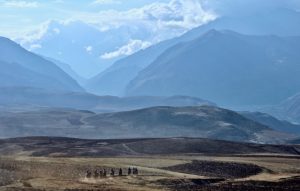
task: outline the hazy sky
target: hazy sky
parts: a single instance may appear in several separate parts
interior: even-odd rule
[[[100,68],[94,68],[91,66],[101,65],[102,69],[108,66],[116,59],[122,58],[164,40],[176,37],[194,28],[211,21],[218,17],[227,16],[232,16],[240,18],[250,15],[255,15],[259,11],[272,11],[272,9],[283,8],[293,9],[299,11],[300,9],[300,0],[0,0],[0,36],[4,36],[10,38],[29,50],[50,57],[72,64],[73,69],[77,72],[89,77],[100,71]],[[73,58],[75,51],[85,61],[79,61],[77,57]],[[91,63],[89,67],[80,63]]]
[[[124,14],[135,17],[137,13],[145,13],[145,9],[148,9],[149,18],[154,15],[157,21],[168,19],[172,21],[181,19],[175,17],[183,16],[175,12],[186,10],[181,14],[191,14],[185,19],[185,23],[189,21],[191,25],[201,23],[210,14],[202,14],[203,10],[213,12],[217,14],[227,13],[226,14],[235,13],[239,10],[241,13],[254,9],[261,9],[269,7],[284,6],[291,8],[299,9],[300,0],[0,0],[0,35],[13,38],[22,36],[25,32],[33,30],[37,28],[44,23],[50,20],[57,20],[61,21],[72,20],[79,20],[84,21],[90,24],[100,24],[106,21],[113,21],[122,19],[126,23],[127,15],[124,19]],[[142,19],[138,17],[137,19]]]
[[[0,35],[12,37],[13,36],[22,34],[25,31],[29,31],[36,28],[39,25],[48,20],[65,20],[74,18],[85,17],[100,14],[98,13],[110,10],[123,11],[129,10],[134,8],[138,8],[143,6],[155,2],[152,0],[0,0]],[[166,0],[159,0],[159,2],[169,2]]]

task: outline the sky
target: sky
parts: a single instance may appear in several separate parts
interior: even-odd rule
[[[176,16],[175,9],[171,10],[166,5],[173,3],[174,5],[182,3],[186,6],[191,6],[188,10],[192,16],[198,15],[194,12],[201,12],[195,3],[200,3],[202,7],[205,11],[210,12],[210,16],[213,14],[217,15],[224,14],[237,13],[235,11],[246,12],[254,8],[263,8],[267,6],[286,6],[293,7],[300,10],[300,0],[0,0],[0,35],[12,38],[23,36],[27,32],[36,29],[44,23],[50,20],[57,20],[64,21],[73,19],[74,20],[82,20],[91,23],[98,24],[104,20],[111,20],[112,14],[122,17],[125,16],[119,13],[131,13],[135,10],[141,10],[148,6],[153,5],[153,10],[162,15],[167,12],[172,10]],[[158,18],[160,21],[162,18]],[[196,24],[201,24],[200,22]]]
[[[207,0],[88,0],[0,0],[0,36],[8,37],[20,44],[25,48],[38,54],[57,59],[66,63],[72,63],[72,67],[77,72],[89,77],[109,66],[116,60],[129,55],[164,40],[176,37],[192,29],[210,21],[216,18],[216,14],[208,9],[204,10],[203,2]],[[74,58],[75,51],[84,61]],[[82,66],[82,63],[88,63],[92,66]]]
[[[27,32],[35,29],[45,22],[49,20],[59,20],[63,21],[77,18],[83,19],[87,17],[97,16],[101,12],[114,10],[119,12],[141,7],[154,2],[153,0],[74,0],[7,0],[0,0],[0,35],[10,37],[14,37],[19,36]],[[160,3],[169,2],[166,0],[159,0]],[[109,19],[108,17],[103,19]]]
[[[101,31],[106,31],[126,26],[130,30],[139,30],[143,32],[151,34],[148,38],[152,42],[147,42],[147,44],[153,44],[168,38],[172,38],[216,18],[216,14],[209,10],[204,10],[202,5],[205,0],[111,0],[19,0],[0,0],[0,36],[4,36],[23,44],[41,39],[46,34],[49,24],[54,22],[66,25],[71,22],[79,21],[95,27]]]
[[[280,8],[285,8],[294,9],[300,11],[300,0],[0,0],[0,36],[7,37],[19,43],[24,47],[39,54],[59,59],[67,63],[76,61],[67,59],[66,54],[56,46],[58,41],[62,44],[72,43],[80,40],[85,42],[78,43],[79,48],[86,54],[85,60],[92,58],[89,62],[93,63],[93,61],[106,67],[114,61],[114,59],[119,59],[164,40],[178,36],[190,30],[213,20],[219,17],[231,15],[238,16],[244,14],[252,14],[256,11]],[[91,26],[99,31],[93,36],[88,37],[84,34],[95,34]],[[107,41],[111,46],[104,50],[103,46]],[[82,66],[77,68],[77,72],[82,71]],[[51,37],[53,42],[55,46],[51,45]]]

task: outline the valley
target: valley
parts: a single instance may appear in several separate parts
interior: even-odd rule
[[[300,11],[300,0],[194,0],[87,0],[83,1],[53,0],[0,0],[0,191],[300,191]]]
[[[270,191],[287,189],[292,190],[298,190],[300,181],[299,154],[300,148],[296,146],[284,146],[252,145],[196,139],[188,145],[184,143],[192,140],[171,139],[159,140],[152,139],[126,140],[85,140],[47,137],[23,138],[1,140],[1,148],[5,148],[5,144],[16,149],[14,153],[1,153],[0,162],[0,190],[7,191],[71,190],[75,191],[102,190],[180,190],[228,190],[229,188],[237,190],[259,190]],[[104,178],[85,178],[86,170],[102,169],[123,168],[124,175]],[[174,146],[166,150],[149,150],[157,153],[150,153],[146,151],[141,151],[139,147],[142,142],[143,148],[152,147],[154,141],[160,141],[160,148],[170,144]],[[198,148],[198,142],[207,149],[220,148],[214,152],[204,151],[191,151],[193,145]],[[126,176],[128,167],[138,167],[139,175]],[[110,146],[112,152],[95,151],[94,145],[105,150]],[[79,153],[73,151],[81,148],[86,153]],[[53,153],[49,152],[56,147],[61,148]],[[254,150],[240,150],[243,146]],[[240,148],[233,149],[233,145],[240,145]],[[222,149],[221,145],[233,151]],[[94,153],[94,156],[87,153]],[[24,148],[20,149],[22,144]]]

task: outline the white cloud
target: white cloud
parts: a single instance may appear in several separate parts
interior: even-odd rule
[[[55,34],[60,34],[60,29],[58,28],[54,28],[53,31]]]
[[[25,33],[27,34],[23,34],[22,37],[13,38],[15,39],[13,40],[20,42],[21,45],[27,44],[31,44],[44,37],[44,35],[48,32],[49,24],[52,21],[48,21],[46,22],[41,24],[40,26],[33,30],[28,32]]]
[[[114,0],[96,0],[91,4],[101,4],[99,5],[108,4],[120,4],[121,2],[122,1]]]
[[[81,12],[74,14],[72,20],[79,20],[97,26],[99,29],[107,31],[113,28],[117,28],[123,26],[129,26],[138,28],[141,30],[145,30],[153,35],[152,39],[147,39],[152,42],[156,42],[177,36],[193,28],[212,20],[216,18],[216,15],[212,12],[203,10],[200,0],[171,0],[169,3],[155,2],[139,8],[136,8],[125,11],[119,11],[113,10],[101,11],[97,13],[83,13]]]
[[[42,48],[42,45],[38,44],[34,44],[30,45],[29,51],[30,49],[30,51]]]
[[[1,4],[4,4],[2,5],[6,7],[19,8],[36,8],[38,7],[38,3],[34,1],[16,1],[12,0],[8,1],[9,0],[5,1]]]
[[[212,12],[203,10],[200,0],[171,0],[168,3],[156,2],[148,4],[139,8],[135,8],[125,11],[110,10],[97,12],[72,12],[72,17],[61,21],[48,21],[42,24],[39,28],[32,32],[22,36],[21,40],[17,41],[24,45],[38,44],[45,36],[49,36],[60,33],[63,27],[67,27],[70,23],[79,21],[99,29],[99,35],[104,35],[103,38],[111,39],[116,42],[118,38],[120,43],[115,46],[122,47],[112,52],[99,52],[102,59],[109,59],[131,54],[152,44],[155,44],[164,40],[176,37],[193,28],[208,22],[216,18],[216,15]],[[96,50],[97,48],[96,44],[91,44],[91,42],[87,42],[89,46],[93,45],[93,47],[87,47],[83,44],[79,45],[82,47],[89,53]],[[131,39],[140,39],[138,40],[129,40]],[[126,44],[123,42],[129,42]]]
[[[150,42],[146,42],[139,40],[130,40],[130,42],[126,45],[121,47],[117,50],[112,52],[106,53],[102,55],[101,56],[102,59],[111,59],[116,58],[122,56],[127,56],[132,54],[138,51],[146,48],[150,46],[151,46],[151,44]]]
[[[59,3],[57,4],[65,3],[64,0],[55,0],[54,3]]]
[[[91,54],[92,50],[93,52],[93,47],[91,46],[87,46],[83,48],[85,49],[87,53]]]

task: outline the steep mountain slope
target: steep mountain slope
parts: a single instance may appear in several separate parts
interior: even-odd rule
[[[113,113],[97,114],[86,111],[59,109],[51,109],[27,112],[0,112],[0,136],[5,137],[34,136],[64,136],[84,138],[125,138],[182,137],[198,137],[227,140],[247,142],[274,143],[282,142],[296,137],[286,134],[277,132],[265,126],[244,117],[235,112],[215,107],[203,106],[201,107],[157,107],[132,111]]]
[[[260,35],[266,35],[270,34],[288,36],[300,35],[300,28],[298,23],[300,22],[300,13],[296,11],[287,9],[276,9],[272,10],[268,10],[250,15],[240,15],[219,17],[219,18],[206,24],[196,28],[179,37],[159,43],[116,62],[110,67],[93,78],[87,83],[86,88],[94,93],[112,95],[124,95],[125,89],[129,82],[136,77],[138,73],[150,64],[161,54],[167,49],[179,43],[193,40],[199,37],[203,34],[212,29],[223,30],[231,30],[245,34]]]
[[[300,135],[300,125],[293,124],[287,121],[280,120],[268,114],[259,112],[238,112],[245,117],[262,124],[267,126],[275,130],[283,132],[291,133],[295,133]]]
[[[86,82],[87,80],[84,78],[80,76],[72,69],[70,65],[62,62],[58,60],[51,58],[46,58],[46,59],[55,64],[61,69],[75,80],[78,81],[76,82],[83,86]]]
[[[140,71],[149,65],[158,56],[165,50],[172,45],[176,44],[177,41],[169,40],[150,47],[146,49],[124,58],[116,62],[110,67],[94,77],[89,80],[84,87],[89,91],[96,94],[103,95],[113,95],[120,96],[124,95],[124,90],[127,85],[138,73]]]
[[[71,65],[75,72],[86,78],[96,75],[100,71],[111,64],[115,59],[109,60],[99,58],[103,53],[113,51],[117,47],[127,43],[127,39],[119,36],[116,38],[113,37],[118,35],[117,31],[101,31],[92,26],[79,21],[73,21],[66,23],[61,23],[57,21],[49,21],[44,28],[48,29],[42,34],[40,38],[33,41],[21,43],[28,49],[32,49],[36,53],[48,57],[50,57]],[[32,48],[32,45],[37,45],[39,48]],[[23,42],[22,38],[18,41]]]
[[[63,88],[63,84],[58,81],[57,81],[52,78],[33,71],[26,68],[18,64],[14,63],[10,63],[4,62],[0,60],[0,64],[1,68],[0,73],[0,86],[5,87],[17,87],[15,86],[22,87],[22,86],[29,87],[27,86],[34,87],[43,87],[51,89]],[[8,104],[9,100],[13,100],[11,95],[7,95],[8,100]],[[18,92],[21,93],[17,96],[22,96],[22,92]],[[1,100],[2,103],[5,100]],[[0,94],[1,94],[5,92],[1,92]]]
[[[298,93],[295,95],[290,97],[279,104],[277,105],[265,108],[262,109],[262,111],[269,113],[272,115],[284,120],[286,120],[300,124],[300,94]]]
[[[0,110],[2,105],[7,110],[8,108],[20,110],[35,109],[41,107],[56,107],[63,108],[61,107],[90,110],[101,112],[105,111],[108,112],[129,110],[157,106],[190,106],[211,105],[215,105],[208,101],[197,98],[183,96],[161,97],[122,97],[124,98],[109,96],[97,96],[89,93],[79,92],[54,91],[39,88],[21,87],[0,87]],[[0,79],[5,80],[1,82],[11,83],[13,81],[15,85],[16,83],[12,77],[9,81],[4,75],[2,71],[0,71]],[[16,79],[20,80],[20,84],[26,81],[24,73],[16,73]]]
[[[83,91],[83,89],[69,76],[58,67],[54,64],[32,53],[27,51],[17,44],[10,40],[6,38],[0,37],[0,55],[2,79],[0,82],[0,86],[29,86],[55,90],[76,91]]]
[[[298,76],[300,71],[300,67],[298,63],[300,56],[297,51],[300,49],[300,37],[257,36],[244,35],[229,31],[220,31],[212,30],[195,40],[185,43],[181,43],[174,46],[166,51],[161,55],[149,66],[141,72],[127,87],[127,95],[158,95],[163,96],[181,94],[200,97],[211,100],[219,104],[234,106],[259,105],[273,104],[279,102],[289,96],[300,90],[300,79]]]

